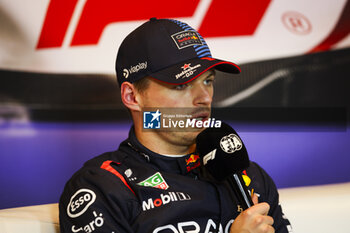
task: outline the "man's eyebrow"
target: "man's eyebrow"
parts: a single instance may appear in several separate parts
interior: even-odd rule
[[[209,70],[210,73],[204,78],[209,78],[210,76],[214,76],[215,78],[215,72],[216,74],[215,70]]]

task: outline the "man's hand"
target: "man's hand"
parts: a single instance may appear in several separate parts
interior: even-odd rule
[[[267,215],[270,208],[269,204],[265,203],[261,203],[257,204],[257,196],[254,194],[253,201],[255,205],[247,209],[240,214],[234,221],[230,229],[230,233],[274,233],[275,231],[272,225],[274,221],[273,218]]]

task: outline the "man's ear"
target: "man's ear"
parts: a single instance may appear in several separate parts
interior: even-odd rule
[[[141,107],[139,102],[138,99],[140,99],[136,96],[140,93],[138,93],[133,85],[134,84],[132,84],[128,82],[123,82],[121,86],[121,99],[125,106],[131,110],[137,111],[141,111]]]

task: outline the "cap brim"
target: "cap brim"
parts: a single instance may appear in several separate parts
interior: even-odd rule
[[[149,76],[158,80],[169,84],[178,85],[187,83],[192,81],[197,78],[202,74],[207,71],[211,69],[216,69],[223,72],[235,74],[239,74],[241,70],[238,65],[234,64],[234,63],[207,57],[202,58],[197,58],[186,61],[172,66],[157,72],[150,74]]]

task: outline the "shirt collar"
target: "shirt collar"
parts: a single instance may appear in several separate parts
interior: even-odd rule
[[[127,146],[137,153],[136,156],[140,157],[153,166],[155,166],[157,170],[162,171],[180,174],[186,174],[196,168],[200,166],[200,161],[199,156],[193,153],[189,154],[179,157],[171,157],[162,155],[154,152],[150,150],[141,144],[136,137],[134,130],[134,125],[129,132],[129,137],[124,143],[125,146]]]

